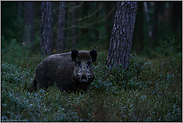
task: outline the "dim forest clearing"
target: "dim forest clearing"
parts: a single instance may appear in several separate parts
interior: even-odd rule
[[[93,66],[95,77],[94,82],[92,82],[87,93],[83,94],[79,93],[70,93],[62,92],[54,85],[45,90],[37,90],[36,92],[30,93],[28,88],[33,80],[35,66],[45,58],[40,55],[36,55],[30,52],[28,57],[25,48],[14,40],[8,45],[2,45],[1,54],[2,52],[1,75],[1,121],[182,121],[182,63],[182,57],[180,53],[176,54],[174,53],[167,57],[159,56],[155,59],[144,58],[135,54],[131,55],[130,65],[126,71],[120,68],[109,71],[105,64],[107,56],[107,52],[98,52],[97,60]]]

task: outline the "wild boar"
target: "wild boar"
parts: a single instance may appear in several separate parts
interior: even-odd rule
[[[54,54],[49,56],[36,66],[35,71],[35,76],[31,86],[31,90],[35,90],[44,88],[46,89],[55,82],[58,87],[62,90],[69,91],[78,91],[83,90],[81,91],[86,91],[91,82],[93,82],[94,78],[94,74],[92,64],[92,62],[95,62],[97,58],[97,52],[96,50],[86,51],[81,50],[83,51],[72,50],[72,52],[70,52],[59,54]]]

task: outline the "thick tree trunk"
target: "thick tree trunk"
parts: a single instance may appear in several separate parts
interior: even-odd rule
[[[46,56],[51,54],[53,49],[52,46],[52,2],[41,2],[41,28],[40,26],[41,30],[41,37],[40,44],[41,52],[43,55],[47,55]]]
[[[65,42],[65,38],[63,37],[65,37],[64,33],[65,35],[64,31],[65,33],[65,23],[66,9],[66,2],[59,2],[59,9],[58,24],[57,39],[57,53],[61,53],[65,51],[65,47],[66,43]]]
[[[34,2],[25,2],[25,11],[24,15],[25,13],[24,18],[25,18],[24,33],[24,42],[28,42],[26,44],[30,46],[33,51],[34,47],[33,45],[34,43],[34,32],[35,34],[34,27]]]
[[[125,1],[121,1],[123,2],[117,2],[117,5],[115,14],[115,18],[113,28],[111,33],[109,50],[107,59],[106,63],[109,68],[116,67],[120,65],[121,64],[123,69],[125,69],[129,66],[130,60],[130,56],[132,44],[132,42],[134,31],[136,16],[137,11],[138,7],[137,2]]]

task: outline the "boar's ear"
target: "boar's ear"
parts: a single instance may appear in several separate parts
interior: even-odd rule
[[[97,57],[97,51],[96,50],[92,50],[90,51],[90,55],[92,58],[92,62],[95,62]]]
[[[78,51],[74,49],[73,51],[72,49],[71,58],[72,56],[72,61],[76,61],[76,57],[78,56]]]

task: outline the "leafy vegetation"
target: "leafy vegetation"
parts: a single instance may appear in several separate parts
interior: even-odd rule
[[[55,85],[50,87],[46,90],[39,90],[29,94],[29,88],[34,76],[34,68],[43,58],[39,54],[35,55],[28,51],[28,56],[26,52],[28,50],[23,46],[14,40],[8,45],[3,44],[6,40],[2,38],[2,46],[1,53],[2,51],[1,76],[1,121],[76,121],[182,121],[182,63],[182,54],[177,54],[169,55],[169,57],[165,57],[159,56],[155,59],[143,58],[135,54],[131,55],[130,65],[127,70],[123,70],[120,68],[109,71],[105,64],[107,53],[105,52],[99,52],[97,61],[94,65],[95,79],[93,83],[92,82],[87,93],[83,94],[79,93],[71,93],[61,92]]]

